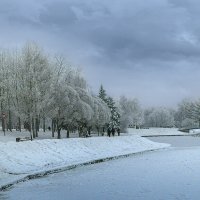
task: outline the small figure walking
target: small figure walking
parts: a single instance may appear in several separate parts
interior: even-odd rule
[[[116,129],[112,128],[112,135],[114,138],[115,134],[115,130]]]
[[[109,128],[108,127],[107,132],[107,134],[110,138],[111,132]]]
[[[120,128],[117,128],[117,131],[119,137],[120,135]]]

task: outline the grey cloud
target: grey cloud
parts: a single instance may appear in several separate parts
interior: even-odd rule
[[[59,27],[63,29],[67,24],[72,24],[77,20],[76,15],[68,3],[62,2],[54,2],[51,4],[46,6],[46,7],[43,11],[42,9],[42,13],[40,13],[40,17],[39,18],[41,23],[45,25],[53,25]]]
[[[190,23],[186,10],[179,7],[172,7],[171,4],[166,1],[160,1],[165,3],[163,3],[153,0],[151,6],[143,6],[145,1],[140,1],[143,3],[138,3],[139,10],[133,7],[135,2],[127,0],[120,4],[114,5],[115,9],[110,5],[110,1],[97,4],[88,4],[89,1],[84,1],[87,3],[77,3],[76,0],[74,4],[71,2],[56,2],[46,7],[46,11],[42,13],[40,19],[43,24],[54,24],[61,29],[63,35],[69,32],[78,38],[83,40],[94,46],[105,59],[109,61],[109,59],[118,61],[126,59],[129,60],[159,59],[164,60],[173,59],[182,59],[185,57],[196,57],[200,54],[199,41],[196,33],[192,30],[187,30],[187,24]],[[126,11],[125,13],[120,13],[120,7],[123,3],[122,9]],[[101,13],[98,15],[94,13]]]
[[[48,49],[64,53],[76,64],[84,66],[85,73],[91,85],[97,90],[100,83],[104,83],[112,95],[119,95],[125,91],[128,96],[139,96],[145,104],[159,104],[163,103],[172,105],[185,96],[190,95],[195,96],[200,82],[197,77],[200,72],[199,68],[200,56],[200,26],[199,22],[200,12],[200,2],[196,0],[151,0],[147,2],[146,0],[100,0],[35,0],[23,1],[12,0],[8,1],[2,0],[0,3],[0,24],[2,28],[0,43],[19,44],[31,39],[41,44]]]

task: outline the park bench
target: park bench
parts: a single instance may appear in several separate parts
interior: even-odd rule
[[[27,141],[31,140],[30,137],[26,137],[22,138],[18,137],[17,139],[16,137],[16,142],[20,142]]]

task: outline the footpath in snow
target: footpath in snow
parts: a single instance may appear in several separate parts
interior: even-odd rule
[[[61,169],[67,169],[74,166],[84,164],[88,164],[95,161],[101,161],[105,159],[115,158],[119,156],[128,155],[136,153],[155,150],[168,147],[171,145],[167,144],[153,142],[145,138],[138,136],[125,136],[117,137],[110,137],[112,138],[104,137],[80,138],[61,139],[61,140],[54,139],[50,139],[30,141],[21,142],[17,143],[12,141],[6,142],[0,142],[0,187],[1,189],[5,186],[10,183],[14,183],[18,180],[25,178],[30,178],[30,175],[44,174],[53,170],[55,171]]]

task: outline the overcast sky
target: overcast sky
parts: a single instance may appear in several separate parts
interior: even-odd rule
[[[0,47],[20,47],[27,41],[35,41],[42,46],[49,52],[56,52],[65,55],[72,63],[83,68],[83,72],[94,92],[97,91],[101,83],[102,83],[109,94],[116,97],[124,94],[129,97],[135,97],[139,99],[143,105],[150,106],[173,106],[186,97],[200,97],[200,0],[80,0],[0,0]]]

